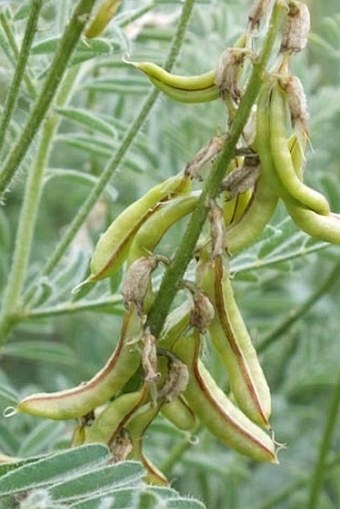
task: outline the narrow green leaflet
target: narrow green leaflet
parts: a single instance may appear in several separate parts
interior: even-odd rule
[[[71,169],[55,168],[49,168],[45,176],[45,184],[47,184],[51,181],[55,179],[60,179],[75,185],[76,186],[80,185],[84,185],[91,188],[98,182],[98,177],[93,175],[76,170]],[[117,189],[110,183],[106,187],[104,193],[109,197],[111,201],[116,201],[118,194]]]
[[[122,463],[102,467],[90,472],[83,473],[73,478],[50,488],[49,492],[54,500],[68,501],[92,495],[103,495],[110,492],[114,489],[126,485],[140,481],[143,475],[143,468],[141,464],[136,462],[127,461]]]
[[[137,509],[165,509],[166,507],[165,503],[162,503],[161,499],[154,493],[150,491],[145,491],[140,494],[140,496],[138,502],[133,506]]]
[[[122,488],[116,489],[109,495],[98,495],[79,502],[77,502],[69,506],[70,508],[75,509],[101,509],[103,506],[106,509],[124,509],[133,508],[135,504],[135,501],[138,497],[138,487],[132,487],[134,488],[128,487],[130,488]]]
[[[55,111],[60,115],[74,122],[82,125],[94,131],[99,132],[112,137],[117,138],[117,131],[114,126],[110,125],[108,122],[93,114],[84,109],[78,108],[56,108]]]
[[[50,448],[59,438],[65,434],[65,425],[64,423],[47,420],[43,420],[33,427],[30,433],[20,442],[20,446],[18,452],[18,456],[26,457],[36,455],[44,452]]]
[[[94,444],[59,452],[46,456],[33,464],[26,464],[0,478],[0,496],[6,495],[44,486],[75,476],[79,476],[80,472],[84,472],[95,469],[109,459],[109,452],[106,447],[98,444]]]
[[[82,57],[82,62],[89,58],[93,58],[94,55],[108,54],[114,49],[115,45],[106,39],[97,38],[90,40],[82,40],[78,43],[77,48],[73,56],[73,60]],[[35,55],[49,54],[55,51],[60,41],[60,37],[52,37],[39,42],[32,47],[32,54]]]
[[[66,144],[87,153],[95,156],[110,157],[115,149],[117,144],[112,139],[112,142],[108,142],[101,137],[100,138],[93,135],[82,134],[76,133],[68,133],[66,134],[59,134],[57,137],[57,142],[60,143]]]
[[[15,390],[11,387],[10,387],[6,384],[0,383],[0,403],[1,407],[2,405],[6,406],[10,404],[11,405],[16,405],[19,399],[19,397]]]
[[[49,341],[50,342],[35,340],[31,340],[29,341],[18,341],[7,344],[3,349],[2,353],[7,356],[36,361],[49,362],[55,364],[71,366],[75,365],[76,359],[74,352],[65,344]]]
[[[148,82],[142,79],[138,78],[131,78],[130,76],[126,76],[120,77],[115,75],[114,77],[110,78],[105,77],[101,77],[91,80],[84,82],[82,88],[88,90],[104,93],[117,94],[123,93],[124,94],[141,94],[146,93],[150,90],[150,86]]]
[[[168,509],[205,509],[205,507],[203,503],[199,501],[189,498],[176,498],[178,499],[173,499],[168,501],[166,507]]]

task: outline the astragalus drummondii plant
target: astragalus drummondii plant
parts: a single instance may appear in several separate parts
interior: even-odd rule
[[[177,58],[188,37],[190,20],[204,22],[203,7],[187,0],[174,11],[150,1],[136,8],[131,2],[80,0],[73,6],[66,1],[56,5],[33,0],[20,6],[1,6],[1,41],[8,64],[14,66],[0,120],[0,139],[3,143],[0,188],[4,209],[12,210],[17,222],[13,253],[3,277],[3,295],[0,319],[0,340],[6,354],[11,354],[11,337],[17,338],[22,328],[29,337],[17,348],[21,357],[38,356],[42,362],[59,362],[65,366],[65,380],[41,376],[18,397],[5,392],[5,416],[19,428],[26,422],[48,423],[52,433],[68,430],[62,445],[90,454],[96,442],[105,445],[96,452],[106,465],[143,463],[142,479],[152,485],[168,486],[172,469],[190,445],[190,437],[203,436],[206,430],[227,448],[220,452],[233,459],[228,448],[258,462],[280,463],[281,429],[271,403],[271,370],[262,367],[257,353],[267,348],[333,284],[340,269],[338,263],[324,285],[286,321],[256,344],[233,281],[234,275],[287,261],[340,244],[340,216],[332,207],[326,191],[309,179],[306,152],[310,143],[308,101],[294,63],[307,50],[311,16],[306,3],[296,0],[254,1],[245,16],[239,15],[238,30],[226,41],[215,44],[214,64],[205,61],[194,75]],[[60,343],[31,341],[30,325],[44,318],[47,331],[57,316],[65,316],[65,328],[85,334],[87,348],[96,353],[102,335],[108,335],[107,360],[101,370],[74,369],[69,348]],[[325,435],[310,490],[309,507],[318,499],[322,472],[338,406],[339,386],[337,382]],[[14,479],[26,465],[19,448],[14,457],[4,456],[3,494],[10,495],[25,489]],[[164,435],[176,449],[158,465],[159,453],[147,444],[159,440],[159,423],[171,430]],[[164,59],[162,47],[167,31],[148,30],[148,24],[170,24],[177,20]],[[148,496],[156,508],[162,493],[135,486],[136,503]],[[82,311],[92,311],[86,327],[68,320]],[[187,110],[169,117],[167,110],[174,101]],[[44,216],[44,209],[57,216],[52,223],[57,229],[51,232]],[[49,500],[64,500],[54,485],[48,493]],[[248,282],[248,292],[259,292],[258,279]],[[258,300],[257,313],[267,314],[265,299]],[[24,29],[21,47],[16,41],[16,25]],[[93,315],[105,312],[103,323],[94,326]],[[202,49],[192,43],[192,54],[201,60]],[[199,108],[204,108],[206,119],[197,121]],[[66,228],[59,216],[65,203]],[[12,197],[21,195],[22,206],[12,202]],[[40,35],[53,26],[51,38]],[[125,188],[127,199],[116,200]],[[176,61],[181,70],[172,72]],[[195,508],[200,503],[186,500]]]

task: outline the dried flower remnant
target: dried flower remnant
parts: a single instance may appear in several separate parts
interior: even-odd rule
[[[201,148],[198,152],[190,162],[186,166],[184,170],[185,176],[190,176],[191,179],[200,179],[199,174],[200,170],[218,154],[223,148],[227,139],[227,135],[223,135],[212,138],[202,149]]]
[[[257,180],[260,174],[260,166],[259,161],[257,157],[245,157],[242,166],[233,170],[226,178],[222,183],[221,190],[225,191],[229,194],[228,198],[231,199],[235,198],[239,194],[245,192],[250,189],[254,187]]]
[[[306,135],[308,132],[308,128],[307,124],[309,115],[308,116],[307,103],[305,93],[301,82],[296,76],[290,75],[279,78],[279,83],[282,89],[285,91],[288,105],[291,117],[291,120],[293,127],[301,128]]]
[[[310,14],[307,5],[301,2],[295,1],[289,1],[288,4],[289,9],[282,39],[280,50],[283,54],[284,52],[295,53],[299,52],[305,48],[307,44],[310,27]]]
[[[226,245],[226,230],[224,221],[224,217],[222,209],[213,203],[210,211],[208,217],[210,223],[210,227],[212,244],[212,258],[222,255],[225,249]]]
[[[187,365],[179,359],[173,354],[166,352],[166,356],[170,359],[169,364],[168,373],[165,381],[162,387],[159,392],[159,401],[164,399],[166,403],[172,402],[176,398],[186,389],[189,379],[189,374]]]
[[[151,277],[152,272],[155,270],[159,262],[158,257],[141,257],[131,264],[127,272],[123,282],[122,291],[123,300],[125,305],[128,306],[131,302],[135,303],[140,313],[143,314],[144,302],[148,291],[150,287]]]
[[[240,75],[242,71],[245,58],[250,54],[249,50],[242,48],[232,47],[234,48],[227,48],[221,55],[216,70],[215,82],[220,91],[222,98],[227,94],[230,94],[231,98],[236,102],[240,101],[241,91],[238,84]]]
[[[191,325],[197,329],[200,333],[204,334],[209,324],[214,317],[215,313],[214,307],[206,293],[199,289],[192,294],[194,306],[190,316],[190,321]]]
[[[149,384],[155,383],[160,378],[160,374],[158,370],[158,364],[156,343],[156,339],[153,335],[148,332],[143,336],[142,341],[143,347],[142,360],[142,364],[144,372],[144,381]]]
[[[268,15],[270,4],[270,0],[255,0],[248,15],[248,26],[251,31],[258,29],[263,18]]]

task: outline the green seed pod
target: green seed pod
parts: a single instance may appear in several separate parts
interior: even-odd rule
[[[163,404],[161,408],[161,412],[163,416],[178,428],[184,431],[192,431],[196,428],[197,424],[197,420],[195,415],[190,407],[186,401],[183,396],[179,396],[170,401]]]
[[[178,102],[190,104],[209,102],[219,99],[220,93],[218,88],[215,84],[206,88],[195,90],[190,90],[177,88],[167,85],[161,81],[155,78],[149,77],[152,84],[170,98]]]
[[[172,346],[181,336],[187,332],[191,325],[191,314],[193,309],[193,305],[191,301],[187,300],[178,307],[171,312],[168,316],[165,323],[160,336],[158,340],[158,344],[162,349],[171,350]]]
[[[226,227],[230,227],[232,223],[236,223],[243,215],[246,211],[251,201],[252,197],[252,190],[249,189],[248,191],[239,194],[234,198],[228,200],[228,193],[222,207],[223,211],[224,220]],[[226,196],[222,193],[222,199]]]
[[[124,317],[119,341],[112,355],[102,369],[90,380],[71,389],[50,393],[42,393],[34,394],[23,399],[16,408],[17,412],[58,420],[80,418],[107,401],[119,391],[137,370],[141,361],[141,356],[138,345],[143,333],[143,326],[138,314],[136,306],[131,305]]]
[[[141,462],[146,470],[146,477],[145,479],[148,483],[158,485],[167,485],[168,482],[164,475],[159,470],[145,455],[143,451],[143,441],[144,435],[147,429],[159,412],[160,408],[160,404],[156,404],[148,403],[137,411],[131,419],[125,428],[128,433],[131,440],[132,450],[128,456],[128,459],[133,459]]]
[[[91,274],[86,281],[97,281],[111,275],[118,269],[128,256],[129,249],[135,235],[144,222],[155,212],[162,202],[169,200],[179,194],[189,192],[190,186],[190,179],[182,174],[178,174],[157,185],[147,192],[143,197],[136,201],[127,208],[117,217],[106,231],[100,238],[96,246],[91,262]]]
[[[197,282],[208,295],[215,308],[215,317],[211,322],[208,329],[213,345],[220,357],[228,373],[231,390],[240,408],[251,420],[260,425],[269,427],[268,421],[271,411],[271,401],[269,389],[254,347],[235,300],[234,294],[228,274],[223,265],[222,257],[218,256],[213,261],[201,262],[197,267]]]
[[[120,3],[120,0],[105,0],[100,6],[94,18],[88,27],[85,31],[85,36],[88,38],[93,38],[98,36],[105,28],[114,16],[115,15]]]
[[[201,75],[187,76],[182,76],[173,74],[166,71],[162,68],[155,64],[150,62],[138,62],[126,61],[145,74],[151,79],[154,79],[169,87],[185,91],[193,91],[197,90],[200,91],[214,86],[215,82],[215,71],[213,70]]]
[[[340,243],[340,214],[331,213],[328,215],[321,215],[311,210],[302,207],[295,203],[286,201],[285,204],[288,212],[293,220],[299,228],[309,235],[317,239],[334,244],[339,245]]]
[[[114,436],[125,426],[131,416],[146,400],[147,392],[143,389],[132,393],[123,394],[111,402],[109,402],[102,412],[97,416],[91,426],[87,427],[85,433],[85,443],[100,442],[98,443],[108,444],[112,441]]]
[[[226,248],[230,253],[235,254],[253,243],[259,237],[263,230],[270,220],[276,208],[278,199],[276,195],[266,179],[262,172],[257,181],[254,191],[250,197],[245,195],[245,206],[240,208],[240,213],[235,216],[232,222],[226,229]]]
[[[201,340],[198,332],[194,332],[191,336],[184,337],[176,342],[173,349],[174,353],[189,367],[189,382],[184,394],[192,409],[204,425],[224,444],[233,449],[258,461],[266,461],[277,463],[274,443],[266,433],[252,422],[234,405],[217,385],[205,367],[200,359]]]
[[[186,195],[175,198],[168,202],[162,203],[154,213],[145,221],[136,234],[129,250],[128,263],[131,264],[136,260],[153,252],[158,244],[169,229],[178,221],[193,211],[199,197],[199,192],[191,192]]]
[[[270,104],[270,139],[272,156],[276,173],[282,186],[288,194],[302,205],[322,215],[328,215],[330,212],[329,204],[326,198],[320,193],[314,190],[302,183],[296,174],[289,149],[285,123],[285,119],[286,105],[285,100],[277,84],[272,89]]]

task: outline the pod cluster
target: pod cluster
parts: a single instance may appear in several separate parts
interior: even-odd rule
[[[212,138],[196,155],[181,172],[154,187],[120,214],[98,241],[91,262],[91,273],[85,282],[92,283],[112,275],[125,263],[122,291],[125,311],[117,344],[106,364],[91,380],[66,391],[29,395],[18,404],[17,411],[53,419],[77,419],[72,445],[100,441],[111,447],[113,462],[130,458],[139,459],[144,464],[149,482],[162,484],[168,481],[143,453],[143,437],[150,424],[160,412],[180,429],[191,432],[201,423],[223,444],[255,460],[277,463],[276,447],[269,421],[271,412],[270,391],[254,347],[235,298],[229,274],[229,258],[255,241],[271,218],[279,200],[283,200],[294,222],[309,235],[340,245],[340,216],[332,212],[326,198],[304,182],[305,150],[308,139],[308,116],[302,83],[288,71],[290,58],[306,46],[309,27],[309,13],[305,4],[295,0],[279,0],[272,2],[256,0],[250,12],[246,31],[233,48],[227,48],[220,57],[217,69],[200,76],[186,77],[170,74],[150,62],[133,63],[164,93],[175,100],[190,103],[215,100],[223,101],[231,122],[242,100],[247,75],[257,56],[253,49],[253,34],[261,24],[266,25],[271,9],[280,5],[284,21],[279,43],[273,50],[274,61],[263,79],[256,105],[233,159],[226,172],[218,197],[209,204],[209,220],[194,254],[195,278],[181,283],[182,303],[169,314],[159,337],[153,336],[148,325],[148,314],[155,299],[153,274],[172,261],[157,253],[158,244],[171,227],[194,210],[201,193],[200,187],[206,166],[213,166],[228,138],[228,133]],[[207,369],[202,354],[206,344],[215,350],[225,368],[230,394],[220,386]]]

